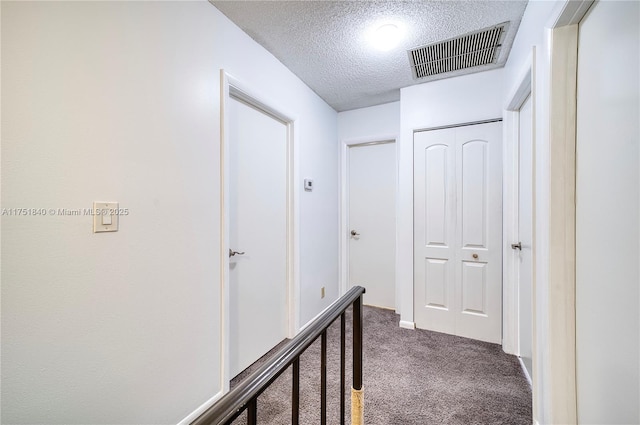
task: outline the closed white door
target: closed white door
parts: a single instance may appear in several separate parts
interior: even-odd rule
[[[349,147],[349,224],[350,228],[349,257],[349,286],[361,285],[367,289],[363,300],[364,304],[393,309],[395,308],[395,255],[396,233],[396,143],[380,143]]]
[[[501,186],[501,123],[483,124],[416,133],[414,139],[414,273],[415,319],[417,327],[496,343],[501,343],[502,293],[501,267],[501,223],[502,209]]]
[[[286,204],[287,130],[286,125],[261,111],[231,97],[228,106],[229,121],[230,201],[229,231],[230,235],[230,250],[240,252],[230,257],[229,284],[230,374],[235,376],[280,342],[286,337],[287,314],[286,305],[287,274],[286,269],[287,230]]]
[[[532,214],[533,202],[532,192],[533,186],[533,175],[532,160],[533,156],[532,143],[532,103],[529,96],[519,110],[519,132],[518,147],[519,157],[518,180],[518,230],[519,240],[515,247],[518,257],[518,284],[519,314],[519,354],[525,366],[530,377],[532,377],[533,322],[532,309],[533,294],[532,290],[533,276],[533,264],[532,260],[533,248]]]

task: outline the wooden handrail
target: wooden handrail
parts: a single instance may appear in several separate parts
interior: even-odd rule
[[[199,416],[191,425],[218,425],[229,424],[245,410],[249,408],[248,423],[252,424],[256,423],[256,405],[257,397],[294,362],[294,388],[296,385],[296,371],[299,375],[299,357],[318,337],[323,336],[323,345],[326,344],[326,330],[339,316],[344,323],[344,312],[350,305],[354,305],[353,318],[353,389],[362,390],[362,296],[365,292],[364,287],[356,286],[351,289],[276,353],[262,366],[242,381],[232,390]],[[296,394],[294,392],[293,414],[292,423],[297,423],[297,416],[299,407],[295,401]],[[344,326],[341,326],[341,351],[344,351]],[[341,381],[344,382],[344,362],[341,360]],[[344,389],[341,395],[344,401]],[[324,399],[327,394],[321,394]],[[340,423],[344,423],[343,416]],[[326,373],[325,367],[322,374]]]

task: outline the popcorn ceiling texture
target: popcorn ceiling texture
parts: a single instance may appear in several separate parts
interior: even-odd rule
[[[255,40],[269,51],[335,109],[341,111],[376,105],[399,100],[401,88],[434,80],[502,67],[505,63],[527,3],[526,1],[265,1],[211,0],[212,4]],[[496,64],[452,72],[418,80],[412,78],[407,50],[424,45],[444,40],[501,23],[510,21]],[[386,23],[396,23],[405,28],[405,37],[399,46],[388,52],[379,52],[369,44],[366,33]]]

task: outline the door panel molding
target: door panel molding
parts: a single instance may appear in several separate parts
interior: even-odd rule
[[[299,285],[299,200],[297,194],[300,188],[298,152],[299,141],[296,129],[297,116],[288,112],[284,105],[279,104],[277,100],[264,96],[258,88],[248,85],[221,69],[220,74],[220,170],[221,230],[220,252],[224,253],[229,252],[230,246],[229,220],[230,212],[229,185],[229,167],[230,163],[229,152],[230,141],[228,131],[229,127],[228,104],[232,97],[250,105],[285,124],[287,128],[287,151],[286,191],[287,203],[286,207],[287,283],[287,335],[292,338],[299,330],[299,308],[300,304]],[[225,393],[229,391],[230,375],[230,333],[229,308],[230,304],[229,289],[229,256],[221,255],[221,303],[220,307],[221,317],[220,347],[221,351],[221,387]]]

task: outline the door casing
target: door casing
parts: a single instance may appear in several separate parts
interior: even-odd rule
[[[230,167],[229,150],[230,138],[227,130],[229,127],[227,106],[231,97],[241,100],[285,123],[287,130],[287,159],[286,190],[287,196],[286,217],[286,252],[287,336],[292,339],[299,329],[299,210],[299,199],[295,195],[300,189],[297,176],[299,175],[297,156],[298,136],[295,130],[297,118],[276,101],[264,96],[257,88],[248,86],[221,69],[220,74],[221,93],[220,118],[220,162],[221,184],[220,188],[221,200],[221,240],[220,245],[221,259],[221,327],[220,331],[221,363],[221,387],[225,392],[229,391],[230,377],[230,360],[229,309],[230,305],[229,290],[229,257],[223,254],[229,252],[230,246],[229,228],[230,208],[229,165]]]

